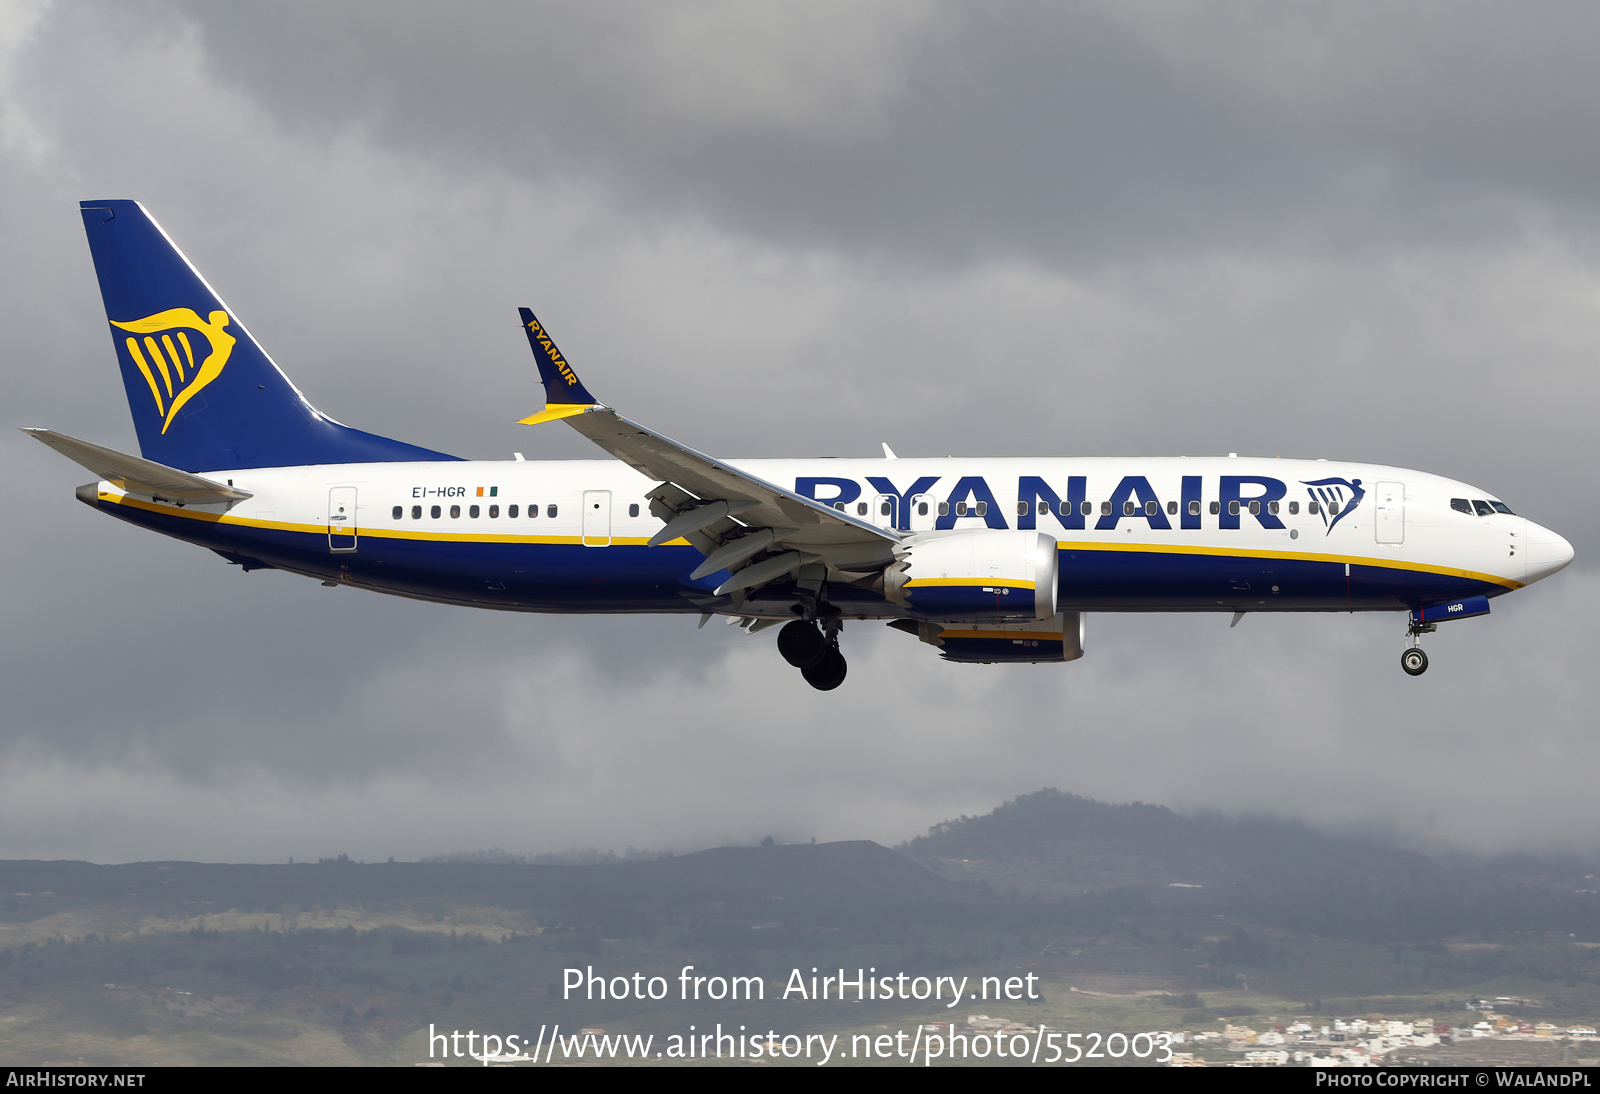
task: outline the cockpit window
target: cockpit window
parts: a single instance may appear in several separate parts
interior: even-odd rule
[[[1471,505],[1467,499],[1461,498],[1451,498],[1450,503],[1453,510],[1469,515],[1473,515],[1473,510]]]
[[[1489,502],[1496,512],[1507,515],[1514,515],[1512,511],[1503,502],[1496,501]]]
[[[1489,504],[1485,500],[1474,499],[1473,504],[1478,516],[1486,516],[1493,515],[1494,511]]]

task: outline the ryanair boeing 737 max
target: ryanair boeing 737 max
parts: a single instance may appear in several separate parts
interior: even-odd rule
[[[1472,485],[1412,470],[1362,464],[1243,458],[896,459],[886,445],[884,459],[720,461],[622,417],[592,396],[531,311],[520,313],[546,389],[546,407],[524,423],[564,420],[615,458],[601,461],[471,462],[350,428],[315,410],[136,201],[86,201],[80,205],[142,454],[138,458],[41,428],[27,431],[98,476],[76,496],[102,513],[208,548],[245,570],[279,569],[336,584],[473,607],[544,613],[689,613],[726,616],[752,632],[780,624],[778,650],[817,689],[837,688],[847,671],[838,643],[844,620],[885,620],[959,662],[1062,662],[1083,655],[1083,612],[1233,612],[1409,612],[1402,668],[1418,676],[1428,665],[1417,639],[1443,621],[1488,614],[1491,599],[1557,572],[1573,559],[1570,543]]]

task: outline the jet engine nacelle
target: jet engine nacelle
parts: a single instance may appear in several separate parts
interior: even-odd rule
[[[1047,619],[1055,615],[1058,572],[1056,540],[1035,531],[977,530],[973,531],[923,533],[905,540],[895,549],[896,561],[885,571],[885,597],[925,620],[948,621],[1023,622]]]

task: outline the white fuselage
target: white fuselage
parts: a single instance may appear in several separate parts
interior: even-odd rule
[[[1520,516],[1493,509],[1498,498],[1467,484],[1414,470],[1363,464],[1256,458],[959,458],[728,460],[740,471],[912,537],[964,530],[1034,529],[1056,539],[1061,564],[1056,603],[1061,610],[1164,611],[1399,610],[1471,595],[1495,596],[1549,575],[1570,562],[1573,550],[1561,536]],[[97,501],[119,516],[207,546],[238,560],[409,596],[526,611],[728,611],[716,575],[688,580],[701,555],[681,540],[649,548],[646,543],[662,526],[645,495],[659,484],[615,460],[345,464],[213,472],[210,476],[253,495],[231,506],[181,507],[128,494],[101,482]],[[909,615],[858,582],[843,593],[851,616],[891,618]]]

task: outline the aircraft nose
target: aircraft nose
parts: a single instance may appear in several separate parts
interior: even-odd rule
[[[1574,559],[1574,550],[1570,542],[1557,533],[1529,520],[1526,525],[1526,548],[1527,582],[1531,583],[1554,574],[1567,566]]]

